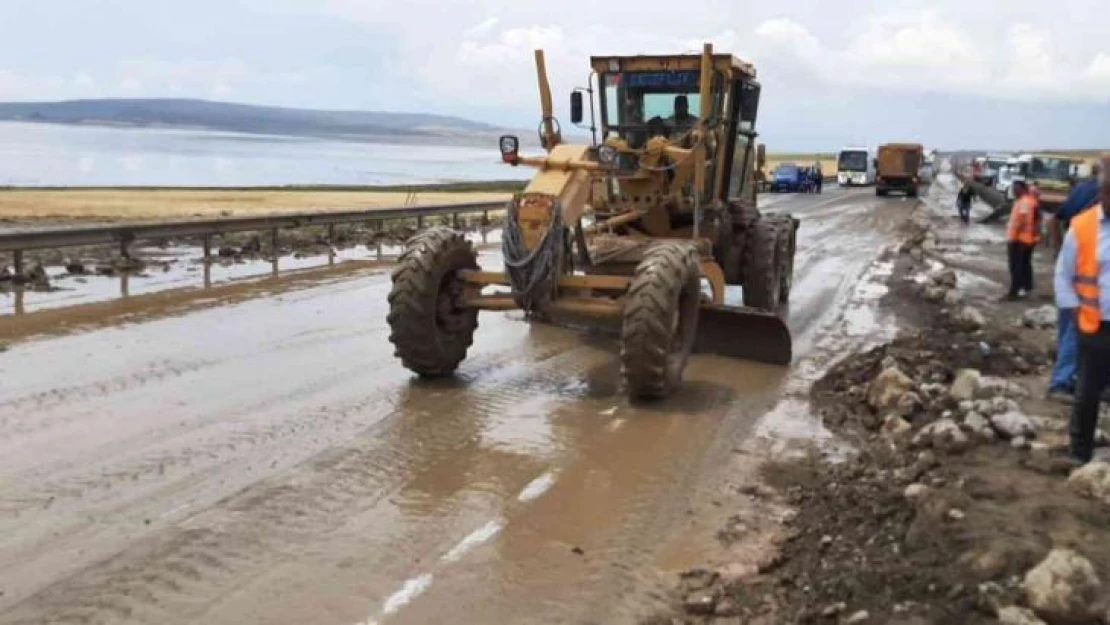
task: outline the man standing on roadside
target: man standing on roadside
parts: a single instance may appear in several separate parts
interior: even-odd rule
[[[1015,181],[1013,185],[1015,201],[1012,207],[1007,232],[1009,266],[1011,282],[1006,299],[1014,300],[1029,294],[1033,288],[1033,278],[1032,257],[1034,248],[1039,238],[1039,205],[1024,181]]]
[[[1056,359],[1050,379],[1047,398],[1065,401],[1074,401],[1079,345],[1078,331],[1076,325],[1076,313],[1078,306],[1078,300],[1072,285],[1066,282],[1059,282],[1060,273],[1057,271],[1057,280],[1054,286],[1058,311],[1056,349]],[[1100,189],[1098,177],[1101,169],[1097,162],[1092,168],[1092,178],[1077,184],[1057,211],[1053,219],[1054,225],[1059,224],[1060,232],[1066,234],[1072,219],[1098,204]],[[1050,226],[1049,231],[1056,232],[1055,228]]]
[[[1110,165],[1110,152],[1101,157],[1100,186],[1100,203],[1090,210],[1083,211],[1073,218],[1057,259],[1055,284],[1064,285],[1074,294],[1077,305],[1076,322],[1079,333],[1080,360],[1077,392],[1070,425],[1070,453],[1072,460],[1081,463],[1089,462],[1093,454],[1099,409],[1102,393],[1110,382],[1110,178],[1106,173]]]
[[[974,192],[969,182],[965,182],[958,193],[957,198],[957,208],[959,217],[964,224],[969,224],[970,220],[970,212],[973,201]]]

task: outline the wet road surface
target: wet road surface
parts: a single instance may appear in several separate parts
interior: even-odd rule
[[[620,392],[616,342],[560,328],[525,324],[517,313],[484,313],[474,346],[454,382],[419,383],[393,358],[385,318],[389,278],[380,268],[357,267],[319,282],[168,316],[15,344],[0,358],[0,623],[257,623],[278,624],[630,622],[662,572],[682,562],[679,533],[692,501],[709,488],[734,448],[755,436],[810,437],[813,426],[789,413],[812,375],[850,346],[882,331],[867,305],[881,254],[916,203],[874,197],[872,190],[831,190],[820,196],[769,196],[764,210],[791,211],[802,219],[790,318],[797,362],[790,370],[705,356],[692,358],[681,393],[659,406],[631,407]]]

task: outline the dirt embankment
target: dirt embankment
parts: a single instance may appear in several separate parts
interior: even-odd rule
[[[983,296],[981,287],[960,289],[934,228],[933,218],[902,246],[884,303],[911,326],[894,341],[842,360],[811,388],[811,404],[827,427],[856,450],[843,461],[829,462],[818,449],[803,459],[771,463],[764,468],[764,485],[746,487],[754,509],[763,511],[760,524],[750,522],[752,513],[740,512],[718,536],[727,551],[756,531],[771,537],[778,549],[757,560],[684,574],[674,593],[671,611],[646,621],[650,623],[875,623],[926,625],[986,623],[1027,624],[1110,623],[1110,526],[1110,464],[1097,461],[1076,472],[1064,462],[1069,407],[1040,400],[1053,356],[1054,310],[1035,307],[1041,303],[1004,304]],[[981,253],[1002,256],[1001,243],[991,243]]]

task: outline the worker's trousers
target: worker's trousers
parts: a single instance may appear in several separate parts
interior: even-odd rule
[[[1008,244],[1008,256],[1011,281],[1009,295],[1016,298],[1021,290],[1030,293],[1033,289],[1033,275],[1032,258],[1034,246],[1011,240]]]
[[[1072,455],[1083,462],[1090,461],[1093,454],[1100,404],[1103,392],[1110,381],[1110,322],[1104,320],[1098,332],[1092,335],[1080,334],[1080,352],[1078,386],[1070,426],[1070,447]]]
[[[1058,312],[1056,346],[1056,358],[1049,385],[1049,390],[1057,391],[1074,392],[1078,366],[1079,338],[1076,318],[1077,310],[1073,308],[1061,308]]]

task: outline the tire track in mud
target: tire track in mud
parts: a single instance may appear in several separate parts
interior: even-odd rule
[[[436,395],[426,395],[409,387],[398,407],[382,421],[385,432],[365,432],[349,446],[319,455],[291,471],[291,475],[267,479],[184,522],[169,536],[152,537],[100,565],[93,565],[8,611],[0,621],[13,623],[48,622],[69,623],[121,622],[174,622],[207,607],[212,599],[228,592],[239,582],[283,559],[293,557],[297,550],[340,526],[344,520],[363,513],[405,483],[406,475],[397,467],[413,467],[431,458],[452,457],[473,435],[456,418],[427,425],[426,418],[444,419],[443,408],[459,404],[456,400],[477,394],[484,399],[473,407],[478,416],[543,390],[595,359],[582,359],[568,340],[548,347],[523,346],[533,366],[527,369],[512,366],[514,358],[495,357],[501,364],[469,363],[461,374],[464,380],[484,369],[493,375],[478,377],[486,382],[459,385]]]

